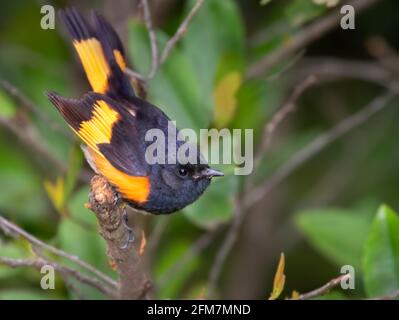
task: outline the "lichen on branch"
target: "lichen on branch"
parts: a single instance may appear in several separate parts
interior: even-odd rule
[[[117,193],[104,177],[100,175],[95,175],[91,181],[91,189],[88,206],[95,214],[99,223],[100,233],[106,242],[107,246],[107,255],[113,265],[114,265],[119,276],[119,299],[146,299],[150,297],[151,282],[144,268],[140,254],[134,243],[126,242],[129,236],[129,231],[124,222],[124,218],[126,208],[125,205]]]

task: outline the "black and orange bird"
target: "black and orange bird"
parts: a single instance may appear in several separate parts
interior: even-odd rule
[[[77,100],[62,97],[54,92],[46,92],[48,97],[72,129],[83,142],[82,148],[88,162],[95,172],[104,176],[115,189],[123,200],[135,210],[156,214],[169,214],[181,209],[198,199],[209,185],[212,177],[224,175],[200,161],[201,156],[199,152],[196,160],[183,164],[178,162],[170,164],[149,164],[145,157],[145,152],[150,143],[145,140],[146,132],[151,129],[159,129],[167,135],[168,126],[170,120],[166,114],[157,107],[142,99],[136,95],[129,79],[126,73],[126,58],[120,39],[110,24],[99,14],[93,13],[94,25],[90,25],[75,9],[60,10],[60,16],[72,38],[73,45],[76,50],[93,91],[86,93],[82,98]],[[176,143],[176,150],[182,144]],[[178,129],[174,128],[178,134]]]

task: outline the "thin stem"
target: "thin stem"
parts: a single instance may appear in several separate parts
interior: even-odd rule
[[[342,283],[342,282],[347,280],[351,278],[351,274],[345,274],[331,280],[327,283],[321,287],[311,291],[307,293],[301,294],[297,297],[297,300],[308,300],[314,298],[319,297],[327,293],[332,289],[336,287]]]
[[[150,8],[149,5],[148,0],[141,0],[141,3],[143,7],[144,16],[144,20],[148,31],[151,47],[152,61],[152,67],[150,72],[148,76],[148,78],[152,78],[154,76],[158,69],[159,62],[158,43],[151,16]]]
[[[164,63],[165,63],[171,52],[177,43],[183,36],[187,30],[188,26],[203,4],[205,0],[197,0],[196,2],[188,14],[179,27],[176,32],[169,40],[166,44],[161,55],[160,61],[160,65]]]
[[[14,259],[6,257],[0,257],[0,264],[6,265],[12,268],[23,267],[32,267],[40,269],[44,266],[52,266],[53,268],[64,276],[71,277],[82,283],[90,286],[95,288],[109,297],[113,298],[117,297],[115,291],[109,288],[96,278],[90,277],[81,273],[78,271],[69,267],[61,265],[57,263],[38,257],[34,259]]]
[[[112,279],[97,269],[86,262],[77,257],[43,242],[32,235],[6,219],[0,215],[0,227],[5,233],[9,233],[15,236],[16,235],[20,236],[33,245],[40,248],[71,261],[75,263],[81,267],[94,274],[99,278],[109,285],[113,287],[117,287],[117,283]]]

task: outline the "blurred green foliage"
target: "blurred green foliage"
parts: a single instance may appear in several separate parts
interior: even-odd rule
[[[333,292],[324,298],[334,299],[371,297],[388,294],[399,288],[399,218],[392,209],[382,205],[375,216],[378,204],[383,203],[399,208],[398,187],[398,152],[397,143],[399,115],[393,107],[332,145],[300,168],[268,197],[249,212],[248,219],[222,275],[219,297],[265,298],[272,287],[275,260],[283,250],[286,255],[286,292],[310,290],[337,276],[340,265],[349,264],[356,268],[356,290],[349,292]],[[246,79],[246,71],[255,61],[289,43],[296,32],[329,11],[327,7],[309,0],[259,1],[207,0],[166,62],[149,84],[149,101],[159,106],[182,128],[254,128],[255,150],[262,136],[264,124],[282,103],[292,82],[279,74],[290,74],[295,69],[287,68],[298,58],[294,56],[277,65],[262,79]],[[0,213],[43,240],[80,257],[112,277],[116,274],[106,259],[104,242],[97,232],[95,216],[84,207],[89,189],[77,176],[87,168],[77,143],[55,131],[36,114],[24,110],[15,98],[0,88],[0,117],[8,121],[29,121],[38,131],[39,137],[49,152],[67,167],[66,173],[38,154],[5,128],[0,127]],[[77,97],[89,89],[81,69],[56,22],[56,30],[40,30],[40,7],[36,1],[11,2],[0,13],[0,77],[14,84],[32,101],[39,110],[64,129],[69,129],[42,93],[46,90],[55,90],[66,96]],[[246,178],[233,175],[233,166],[220,165],[226,176],[214,182],[201,199],[179,213],[165,217],[146,217],[146,232],[150,235],[163,218],[169,219],[153,260],[152,273],[156,283],[160,283],[157,293],[158,298],[199,298],[203,292],[221,237],[177,271],[173,272],[186,251],[203,233],[232,220],[234,198],[243,188]],[[315,137],[360,108],[381,90],[376,85],[357,81],[344,80],[315,87],[302,97],[296,115],[285,122],[260,168],[252,174],[254,183],[263,183],[288,159]],[[385,1],[372,12],[367,12],[357,19],[359,28],[354,32],[335,31],[308,49],[307,56],[336,56],[354,59],[365,59],[363,43],[370,34],[380,33],[397,47],[394,11],[399,10],[397,1]],[[0,265],[0,299],[50,299],[77,298],[76,294],[59,278],[54,291],[39,291],[40,273],[30,268],[12,269]],[[126,49],[133,66],[139,73],[148,74],[151,67],[151,53],[147,30],[143,22],[127,17]],[[195,1],[178,1],[156,31],[161,49]],[[32,250],[26,242],[0,234],[0,256],[20,258],[33,256]],[[77,290],[87,298],[104,298],[100,293],[78,283]],[[84,12],[91,7],[103,11],[102,1],[89,1],[79,5]],[[69,5],[68,1],[51,2],[58,8]],[[375,19],[383,22],[376,27]]]
[[[399,271],[398,265],[399,259],[399,215],[386,205],[381,205],[373,219],[368,213],[357,210],[348,210],[326,209],[300,213],[297,217],[297,224],[313,245],[328,258],[342,266],[348,265],[354,267],[355,273],[355,284],[360,282],[360,278],[363,283],[368,297],[371,298],[388,296],[397,291]]]

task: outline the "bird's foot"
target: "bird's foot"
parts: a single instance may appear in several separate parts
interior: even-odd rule
[[[123,210],[122,217],[122,222],[123,226],[125,229],[127,234],[126,239],[121,247],[121,249],[127,249],[129,245],[135,241],[133,230],[128,224],[128,216],[126,206],[125,206]]]

